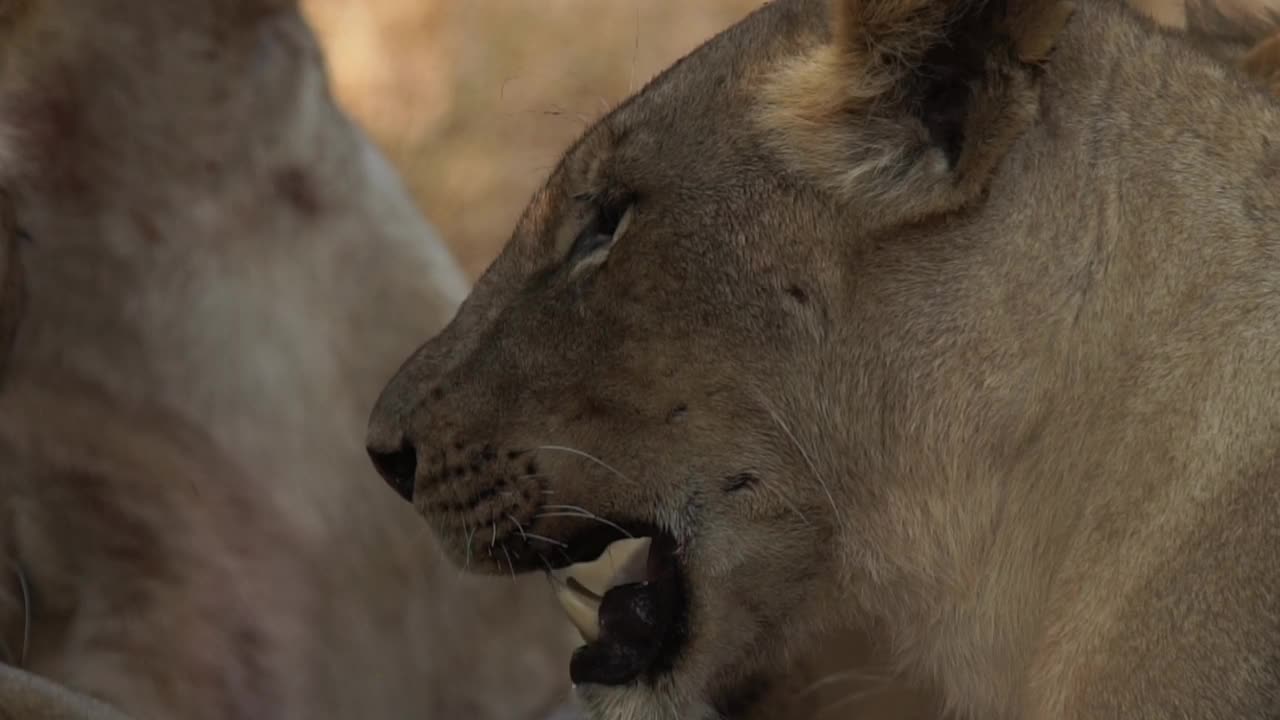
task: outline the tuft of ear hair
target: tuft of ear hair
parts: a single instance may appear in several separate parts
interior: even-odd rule
[[[758,118],[768,142],[791,167],[832,191],[841,201],[856,205],[869,223],[879,225],[909,222],[957,208],[979,197],[994,167],[1020,133],[1034,121],[1038,111],[1040,71],[1073,10],[1068,0],[832,0],[830,39],[812,51],[785,62],[768,75],[761,88]]]

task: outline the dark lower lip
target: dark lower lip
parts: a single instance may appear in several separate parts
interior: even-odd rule
[[[577,648],[570,663],[570,676],[573,683],[617,686],[655,679],[671,672],[688,640],[689,597],[687,580],[675,540],[667,533],[659,531],[642,535],[653,538],[648,561],[648,581],[614,588],[603,597],[600,614],[602,633],[599,641]]]

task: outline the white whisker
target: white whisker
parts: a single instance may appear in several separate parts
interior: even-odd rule
[[[526,540],[528,539],[524,529],[520,522],[508,513],[504,515],[514,523],[516,527],[522,538]]]
[[[877,688],[871,688],[852,693],[833,702],[825,706],[818,711],[817,717],[824,717],[831,712],[845,707],[856,701],[879,694],[886,692],[887,687],[881,687]]]
[[[546,568],[546,577],[553,587],[563,588],[568,586],[561,578],[556,576],[550,562],[548,561],[546,557],[539,555],[540,558]]]
[[[594,516],[594,513],[580,506],[564,504],[545,504],[541,507],[554,510],[570,510],[588,515]]]
[[[823,478],[809,454],[803,447],[790,429],[767,403],[762,403],[774,423],[787,437],[792,445],[800,454],[810,472],[823,490],[835,514],[835,519],[838,524],[843,524],[843,517],[839,510],[828,485]]]
[[[30,590],[25,574],[20,566],[15,561],[13,568],[17,576],[22,595],[24,621],[22,643],[18,667],[22,668],[26,666],[29,647],[32,617]]]
[[[511,578],[514,584],[516,581],[516,576],[514,568],[514,564],[512,560],[511,556],[504,544],[501,548],[503,552],[507,559],[508,564],[511,572]]]
[[[543,542],[562,548],[568,548],[567,544],[544,536],[532,533],[525,533],[525,538],[528,540],[535,540]]]
[[[796,693],[796,697],[804,697],[829,685],[856,680],[879,682],[886,682],[890,677],[884,673],[878,673],[861,670],[849,670],[828,674],[821,677]]]
[[[464,572],[468,569],[471,561],[472,545],[476,528],[468,526],[468,534],[466,542],[466,553],[464,567]]]
[[[626,536],[628,538],[635,538],[630,532],[615,523],[576,506],[556,505],[545,505],[544,507],[554,510],[563,508],[566,512],[539,513],[534,517],[573,517],[591,520],[598,522],[614,529]]]
[[[612,473],[620,479],[631,484],[631,480],[625,475],[612,466],[595,456],[583,451],[572,448],[561,446],[546,445],[533,448],[538,451],[545,450],[555,451],[568,453],[582,458],[596,464]]]
[[[812,523],[807,517],[791,500],[782,489],[768,483],[761,484],[767,491],[790,509],[806,526],[813,527]]]

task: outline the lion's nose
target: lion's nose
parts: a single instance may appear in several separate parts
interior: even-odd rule
[[[394,435],[390,442],[371,433],[366,447],[373,464],[388,485],[407,501],[412,502],[418,461],[416,450],[411,442],[401,434]]]

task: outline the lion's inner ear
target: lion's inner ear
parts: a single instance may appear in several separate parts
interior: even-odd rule
[[[1038,106],[1038,66],[1046,60],[1072,9],[1065,0],[832,0],[831,40],[811,52],[789,61],[768,77],[763,86],[759,117],[769,140],[785,161],[850,202],[864,206],[880,222],[899,222],[954,208],[977,196],[991,171],[1018,134],[1034,121]]]

